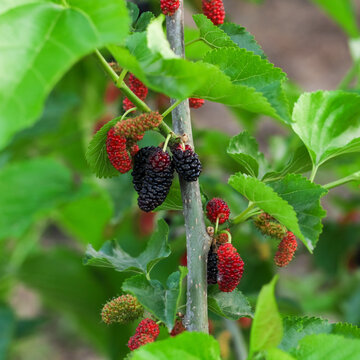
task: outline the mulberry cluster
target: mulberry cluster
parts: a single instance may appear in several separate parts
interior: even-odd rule
[[[284,237],[287,231],[286,227],[277,222],[273,217],[266,213],[263,213],[254,218],[254,225],[265,235],[267,235],[273,238],[276,238],[280,240]]]
[[[215,284],[217,283],[218,275],[218,266],[217,268],[218,260],[218,256],[216,252],[216,248],[212,245],[208,254],[207,265],[207,280],[208,284]]]
[[[164,15],[173,16],[178,9],[180,5],[180,1],[178,0],[160,0],[160,4],[161,10]]]
[[[148,88],[139,80],[132,74],[130,74],[128,81],[129,88],[134,92],[134,94],[142,100],[145,100],[147,96],[148,92]],[[123,102],[123,107],[125,111],[126,111],[136,106],[127,98],[125,98]]]
[[[297,244],[295,235],[292,232],[288,231],[285,236],[281,241],[278,247],[278,251],[276,253],[274,259],[275,264],[279,267],[284,267],[288,265],[291,261],[297,248]]]
[[[188,144],[184,147],[180,144],[179,144],[171,149],[173,156],[173,160],[175,168],[180,177],[184,179],[185,181],[190,182],[196,181],[200,175],[202,170],[202,166],[198,156]]]
[[[163,203],[170,189],[172,183],[174,172],[174,167],[169,154],[158,147],[151,146],[140,149],[134,158],[134,168],[132,174],[134,187],[138,194],[138,204],[140,209],[146,212],[151,211]]]
[[[122,295],[106,303],[103,308],[101,313],[102,321],[107,324],[116,323],[127,323],[132,321],[142,316],[144,311],[143,307],[141,305],[138,301],[137,298],[131,295]]]
[[[206,207],[206,213],[207,217],[211,222],[215,224],[217,220],[218,217],[219,219],[219,224],[222,224],[227,221],[230,215],[230,210],[226,202],[223,200],[219,198],[213,198],[213,199],[209,201]]]
[[[230,243],[226,243],[221,245],[217,251],[218,259],[218,283],[220,291],[227,292],[232,292],[236,288],[240,281],[243,274],[244,263],[241,258],[236,249]]]
[[[202,7],[204,15],[213,22],[214,25],[219,25],[224,23],[225,17],[225,11],[224,6],[222,0],[202,0]]]
[[[115,134],[113,127],[109,131],[107,135],[106,148],[109,160],[114,167],[121,173],[125,173],[129,171],[132,167],[132,163],[131,158],[127,150],[126,143],[126,138]]]
[[[151,342],[155,341],[159,334],[159,328],[158,324],[154,321],[148,318],[145,318],[145,319],[141,321],[136,329],[135,334],[129,339],[128,344],[129,349],[132,351],[140,347],[141,346]]]
[[[203,106],[204,104],[204,99],[194,98],[189,98],[189,106],[192,108],[197,109]]]

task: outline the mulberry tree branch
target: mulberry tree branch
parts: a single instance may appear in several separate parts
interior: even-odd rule
[[[207,234],[205,226],[199,185],[198,181],[194,182],[187,182],[180,179],[180,184],[182,197],[186,234],[188,275],[187,276],[187,305],[185,322],[188,330],[191,331],[208,332],[207,288],[206,267],[207,255],[210,245],[210,239]],[[183,0],[180,0],[180,7],[173,16],[166,16],[167,37],[173,51],[178,55],[184,57],[184,23]],[[187,134],[191,146],[193,147],[193,142],[190,113],[188,100],[185,100],[172,111],[173,128],[176,134]],[[176,103],[176,99],[171,99],[172,104]]]

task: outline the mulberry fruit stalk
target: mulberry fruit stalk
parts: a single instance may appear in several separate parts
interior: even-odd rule
[[[161,10],[164,15],[173,16],[178,9],[180,5],[180,1],[178,0],[160,0],[160,4]]]
[[[286,235],[281,241],[278,247],[278,249],[275,255],[274,260],[275,264],[279,267],[284,267],[288,265],[291,261],[292,260],[294,255],[297,248],[297,244],[295,235],[292,232],[288,231]]]
[[[224,23],[225,17],[225,11],[224,6],[222,0],[202,0],[202,9],[205,16],[212,21],[214,25],[219,25]]]
[[[149,318],[145,318],[145,319],[141,321],[136,329],[135,334],[129,339],[128,344],[129,349],[132,351],[136,349],[145,344],[155,341],[159,334],[159,326],[156,322]]]
[[[164,202],[171,186],[174,174],[174,167],[168,152],[164,152],[161,148],[152,146],[140,149],[134,158],[134,168],[132,174],[134,187],[138,194],[138,205],[141,210],[148,212],[153,210]]]
[[[203,106],[205,101],[203,100],[205,99],[193,98],[189,98],[189,106],[192,108],[197,109]]]
[[[284,237],[287,232],[287,231],[286,227],[277,222],[273,217],[266,213],[263,213],[254,218],[254,225],[265,235],[267,235],[273,238],[276,238],[280,240]]]
[[[218,217],[219,219],[219,224],[222,224],[228,220],[230,215],[230,210],[226,202],[223,200],[219,198],[212,198],[207,204],[206,209],[206,213],[207,217],[211,222],[215,224],[217,220]]]
[[[126,138],[115,134],[114,129],[115,128],[111,128],[108,132],[107,136],[106,147],[107,154],[110,161],[113,166],[121,173],[125,173],[129,171],[132,167],[132,163],[131,158],[127,150],[126,143]]]
[[[183,147],[180,143],[176,146],[171,148],[173,156],[173,160],[175,168],[180,177],[184,179],[185,181],[190,182],[196,181],[200,175],[202,170],[202,166],[198,156],[189,145]]]
[[[109,301],[105,304],[102,310],[101,315],[103,322],[107,324],[116,323],[127,323],[137,319],[143,315],[144,310],[142,306],[134,296],[128,294],[120,296]]]
[[[236,288],[240,281],[243,274],[244,267],[244,263],[241,258],[236,249],[232,244],[228,243],[221,245],[218,249],[217,253],[218,259],[218,283],[220,291],[225,292],[232,292]]]
[[[135,95],[142,100],[145,100],[147,96],[148,92],[148,88],[138,79],[132,74],[131,73],[128,79],[128,83],[130,90],[132,90]],[[125,98],[123,102],[123,107],[125,111],[126,111],[136,106],[127,98]]]

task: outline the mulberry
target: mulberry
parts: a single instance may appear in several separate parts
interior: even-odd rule
[[[134,186],[139,195],[138,200],[138,204],[141,210],[148,212],[153,210],[164,202],[172,184],[174,172],[174,167],[169,154],[158,147],[146,147],[139,150],[139,151],[134,158],[134,169],[132,173]]]
[[[159,333],[159,325],[153,320],[148,318],[144,318],[139,324],[136,330],[136,333],[141,334],[147,334],[151,336],[155,339],[158,337]]]
[[[131,337],[130,338],[128,342],[128,346],[131,351],[133,351],[137,349],[142,346],[155,341],[155,338],[152,336],[148,334],[137,334],[137,333]]]
[[[181,178],[188,182],[196,181],[198,178],[202,170],[202,166],[198,156],[189,145],[186,145],[184,149],[180,143],[178,146],[172,148],[173,160],[175,168]]]
[[[116,322],[121,323],[125,323],[130,322],[142,316],[144,310],[140,303],[138,302],[137,298],[131,295],[123,295],[106,303],[103,308],[101,314],[102,320],[107,324],[115,323]]]
[[[213,22],[214,25],[219,25],[224,23],[225,15],[225,11],[224,6],[222,0],[202,0],[202,7],[204,15]]]
[[[273,217],[266,213],[263,213],[254,218],[254,225],[265,235],[267,235],[273,238],[276,238],[280,240],[284,237],[287,231],[286,227],[277,222]]]
[[[206,207],[207,215],[208,219],[213,223],[216,223],[217,219],[218,217],[219,219],[219,224],[223,224],[224,222],[228,220],[230,214],[230,210],[226,202],[223,200],[219,198],[213,198],[213,199],[209,201]]]
[[[183,324],[182,319],[177,319],[171,332],[170,331],[170,336],[174,337],[174,336],[178,335],[183,332],[187,330],[186,329]]]
[[[164,15],[173,16],[178,9],[180,5],[180,1],[178,0],[160,0],[160,4],[161,10]]]
[[[218,260],[218,256],[216,252],[216,249],[212,246],[209,251],[208,255],[207,264],[207,280],[208,284],[215,284],[217,283],[218,273],[218,266],[217,268]]]
[[[114,134],[114,128],[111,128],[108,132],[107,136],[106,147],[108,157],[112,165],[121,173],[125,173],[129,171],[132,167],[132,162],[126,147],[126,138]]]
[[[189,106],[192,108],[197,109],[203,106],[204,104],[204,99],[194,98],[189,98]]]
[[[281,241],[278,247],[278,250],[275,255],[274,260],[275,264],[279,267],[284,267],[288,265],[291,261],[297,248],[297,244],[295,235],[291,232],[289,230],[286,235]]]
[[[136,96],[142,100],[145,100],[147,96],[148,92],[148,88],[138,79],[132,74],[130,74],[128,81],[129,88],[131,89]],[[125,98],[123,102],[123,107],[125,111],[126,111],[136,106],[127,98]]]
[[[216,237],[216,241],[221,244],[225,244],[225,243],[229,242],[229,238],[228,234],[224,232],[225,233],[219,233]],[[226,230],[229,232],[229,229]]]
[[[232,292],[236,288],[240,281],[243,274],[244,263],[241,258],[236,249],[229,242],[220,246],[217,252],[218,258],[218,283],[220,291],[227,292]]]

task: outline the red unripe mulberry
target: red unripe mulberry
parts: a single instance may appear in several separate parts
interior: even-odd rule
[[[130,337],[129,341],[128,342],[128,346],[131,351],[133,351],[142,346],[155,341],[154,337],[148,334],[137,334],[137,332],[134,336]]]
[[[175,13],[178,9],[180,5],[180,1],[178,0],[160,0],[160,5],[162,13],[165,15],[171,16],[175,14]]]
[[[141,346],[151,342],[155,341],[159,334],[159,326],[156,322],[151,319],[147,318],[141,321],[135,331],[135,335],[130,338],[128,342],[128,346],[131,351],[135,350]]]
[[[227,292],[232,292],[236,288],[240,281],[243,274],[244,267],[244,263],[242,260],[235,247],[233,247],[231,243],[227,243],[221,245],[218,249],[217,253],[218,257],[218,283],[220,291]]]
[[[197,109],[203,106],[205,100],[204,99],[194,98],[189,98],[189,106],[192,108]]]
[[[125,173],[132,169],[132,162],[126,147],[126,141],[125,137],[122,137],[114,134],[114,128],[111,128],[108,133],[107,136],[106,146],[108,157],[112,165],[121,173]]]
[[[289,230],[286,235],[281,241],[278,247],[278,250],[275,255],[274,260],[275,264],[279,267],[284,267],[288,265],[291,261],[297,248],[297,244],[295,235],[291,232]]]
[[[222,0],[202,0],[202,7],[204,15],[213,22],[214,25],[219,25],[224,23],[225,17],[225,11],[224,6]]]
[[[136,96],[142,100],[145,100],[147,96],[148,92],[148,88],[138,79],[132,74],[130,74],[128,81],[129,88],[131,89]],[[134,107],[137,107],[127,98],[125,98],[123,102],[123,107],[125,111],[126,111]]]
[[[217,220],[218,217],[219,219],[219,224],[223,224],[224,222],[228,220],[230,214],[230,210],[226,202],[223,200],[219,198],[213,198],[213,199],[209,201],[206,207],[206,212],[207,217],[211,222],[215,224]]]
[[[182,319],[177,319],[171,332],[170,331],[170,336],[174,337],[174,336],[178,335],[183,332],[187,330],[186,329],[183,324]]]

